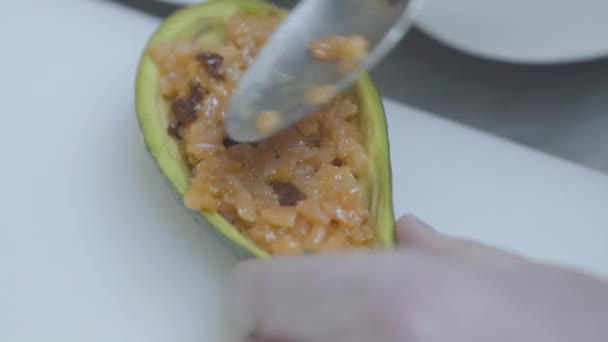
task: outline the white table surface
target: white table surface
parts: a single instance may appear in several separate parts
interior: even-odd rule
[[[189,214],[175,201],[145,150],[135,119],[133,81],[137,59],[148,35],[158,26],[158,20],[104,2],[75,0],[45,1],[25,0],[11,3],[11,12],[0,24],[3,45],[0,86],[3,102],[0,150],[3,160],[0,170],[0,285],[0,341],[132,341],[229,341],[234,332],[225,318],[225,282],[235,258],[189,218]],[[414,212],[447,233],[475,238],[547,260],[578,266],[608,276],[608,177],[385,100],[390,125],[397,214]]]

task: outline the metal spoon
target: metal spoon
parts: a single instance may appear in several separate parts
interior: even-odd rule
[[[302,0],[279,26],[260,51],[254,63],[242,77],[234,93],[226,115],[225,128],[227,135],[233,140],[243,142],[253,142],[267,138],[290,126],[321,106],[323,102],[310,103],[306,98],[306,94],[312,87],[321,86],[339,93],[357,80],[361,72],[372,68],[397,44],[409,29],[419,8],[420,0]],[[348,36],[359,35],[366,38],[369,46],[369,53],[345,74],[337,70],[336,63],[323,63],[311,55],[309,45],[312,41],[329,36]],[[264,128],[260,127],[260,120],[265,120]]]

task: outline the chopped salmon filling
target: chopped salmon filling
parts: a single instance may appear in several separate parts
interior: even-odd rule
[[[279,22],[277,18],[236,14],[228,20],[225,45],[209,48],[189,40],[155,45],[150,52],[161,73],[161,92],[170,103],[168,133],[178,139],[183,154],[191,166],[192,176],[184,200],[187,207],[193,210],[219,213],[257,245],[274,255],[322,252],[369,246],[374,238],[368,219],[369,213],[359,180],[367,174],[369,160],[360,134],[354,122],[359,110],[357,104],[344,95],[338,95],[327,104],[297,124],[276,136],[254,144],[240,144],[228,139],[224,132],[224,117],[230,97],[241,75],[253,61],[257,53]]]

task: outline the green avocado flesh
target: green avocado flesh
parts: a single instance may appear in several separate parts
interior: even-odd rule
[[[147,54],[149,46],[162,42],[166,42],[188,37],[195,37],[205,46],[221,44],[224,38],[224,24],[231,15],[239,11],[261,16],[270,15],[286,15],[285,11],[263,1],[255,0],[213,0],[179,10],[164,21],[150,39],[139,63],[136,82],[136,107],[139,124],[148,150],[173,189],[182,197],[187,189],[191,175],[190,167],[180,151],[177,140],[167,133],[169,104],[160,93],[160,73],[151,57]],[[393,247],[395,229],[392,199],[391,166],[389,156],[389,148],[388,135],[384,110],[381,99],[369,75],[364,74],[349,91],[360,107],[358,124],[364,137],[370,159],[370,169],[366,178],[362,180],[369,211],[369,224],[375,228],[376,244],[380,247]],[[199,223],[211,226],[239,257],[270,258],[270,254],[253,243],[218,213],[202,212],[193,214]]]

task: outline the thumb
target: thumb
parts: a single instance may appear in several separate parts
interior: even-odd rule
[[[436,230],[413,215],[407,215],[397,220],[397,229],[396,233],[399,246],[407,248],[420,248],[429,247],[438,236]]]

